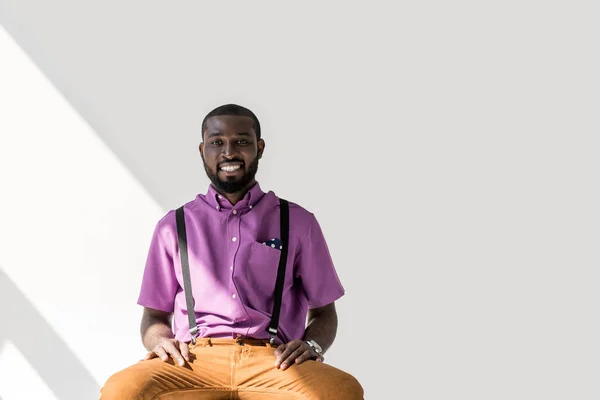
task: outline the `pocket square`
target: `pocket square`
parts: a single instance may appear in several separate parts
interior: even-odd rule
[[[282,250],[282,241],[278,238],[274,238],[268,241],[262,243],[269,246],[271,246],[270,247],[278,250]]]

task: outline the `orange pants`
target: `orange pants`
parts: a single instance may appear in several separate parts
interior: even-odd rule
[[[195,346],[190,344],[190,362],[182,366],[177,365],[171,360],[164,362],[158,358],[139,362],[111,376],[101,390],[101,400],[195,399],[314,399],[324,400],[328,399],[363,400],[363,389],[356,379],[347,373],[326,364],[310,360],[298,365],[293,365],[283,372],[274,366],[275,359],[274,352],[276,347],[263,340],[247,339],[213,339],[199,338]]]

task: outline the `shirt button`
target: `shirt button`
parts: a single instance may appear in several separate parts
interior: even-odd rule
[[[218,206],[216,206],[216,209],[219,210],[221,208]]]
[[[234,242],[238,239],[236,237],[232,237],[231,241],[232,240]]]
[[[237,210],[233,210],[233,213],[234,215],[237,214]]]
[[[254,207],[251,205],[248,207],[251,209]]]
[[[228,267],[231,269],[229,270],[233,270],[233,266]]]
[[[235,299],[237,297],[236,294],[232,294],[232,298]]]

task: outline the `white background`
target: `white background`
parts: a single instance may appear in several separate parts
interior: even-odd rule
[[[267,147],[257,175],[262,186],[313,211],[322,225],[347,294],[338,304],[341,327],[327,361],[355,375],[364,386],[367,399],[597,399],[600,349],[599,292],[600,187],[599,136],[600,78],[598,7],[592,1],[418,2],[305,2],[293,5],[275,1],[211,3],[107,0],[103,2],[0,0],[0,399],[93,399],[109,375],[139,359],[144,353],[138,333],[141,308],[135,304],[151,233],[158,219],[209,186],[197,151],[202,117],[213,108],[229,101],[247,106],[259,116]]]

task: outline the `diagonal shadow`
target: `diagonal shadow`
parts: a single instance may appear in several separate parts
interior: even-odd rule
[[[0,327],[0,343],[6,340],[10,340],[38,373],[59,400],[77,400],[99,397],[99,386],[82,363],[63,340],[4,272],[0,267],[0,292],[3,298],[9,300],[0,302],[0,315],[4,316]]]
[[[208,184],[197,149],[200,139],[198,113],[181,112],[181,106],[203,108],[193,93],[184,92],[190,97],[171,102],[157,101],[154,94],[141,94],[139,86],[145,90],[169,89],[172,77],[144,82],[138,71],[151,70],[153,74],[161,73],[160,67],[141,58],[132,57],[123,63],[121,52],[130,51],[122,47],[130,39],[128,31],[115,29],[111,35],[106,36],[95,51],[85,57],[74,46],[73,42],[63,37],[64,31],[54,18],[45,16],[31,0],[0,0],[0,24],[24,51],[57,90],[66,98],[73,108],[90,126],[97,136],[112,152],[163,210],[174,209],[196,195],[198,187],[205,188]],[[76,34],[84,43],[96,32],[104,32],[107,27],[95,25],[104,18],[94,12],[80,15],[82,25],[87,27]],[[165,33],[138,19],[139,27],[158,42],[163,41],[159,36]],[[55,12],[62,10],[69,11],[75,5],[65,0],[58,0],[53,7]],[[120,64],[120,73],[113,72],[112,63],[105,61],[113,59]],[[133,19],[138,11],[138,7],[121,11],[130,12]],[[95,63],[90,61],[90,57],[101,57]],[[108,7],[96,12],[111,12]],[[166,118],[161,115],[171,115],[177,118]],[[182,149],[189,153],[182,157]],[[85,46],[84,53],[91,51]],[[113,6],[121,8],[115,1]]]

